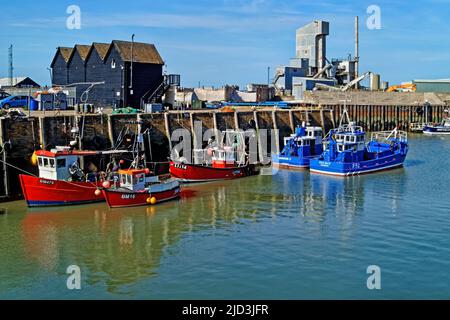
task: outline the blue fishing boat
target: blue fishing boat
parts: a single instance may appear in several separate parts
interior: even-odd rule
[[[303,125],[300,127],[296,128],[296,133],[284,139],[284,148],[281,153],[272,155],[272,162],[274,167],[289,169],[299,169],[308,168],[310,164],[310,160],[319,157],[323,151],[323,146],[322,141],[323,133],[322,128]]]
[[[446,135],[450,134],[450,118],[445,118],[442,123],[437,125],[425,125],[423,129],[423,133],[425,134],[432,135]]]
[[[340,123],[339,128],[331,130],[324,139],[324,151],[319,158],[311,160],[310,165],[311,172],[339,176],[349,176],[372,173],[389,169],[397,168],[403,166],[408,150],[408,141],[406,132],[395,129],[390,132],[376,132],[372,133],[371,140],[366,144],[365,138],[366,134],[362,128],[351,122],[346,108],[344,108],[343,114]],[[345,118],[347,118],[347,124],[344,125]]]

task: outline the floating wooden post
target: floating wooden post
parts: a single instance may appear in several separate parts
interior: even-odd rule
[[[330,108],[330,116],[333,127],[334,128],[336,128],[336,124],[335,117],[334,109],[332,108]],[[325,131],[324,134],[326,134]]]
[[[143,124],[142,126],[143,120],[141,114],[137,114],[136,121],[137,119],[137,131],[138,135],[135,139],[139,139],[139,135],[143,133]],[[147,158],[145,145],[144,141],[144,137],[142,134],[142,142],[140,147],[141,149],[140,151],[144,154],[145,162],[146,165],[147,163]],[[150,138],[150,136],[147,137]]]
[[[279,135],[278,123],[277,122],[276,111],[274,110],[273,109],[272,114],[273,127],[275,134],[275,139],[276,153],[279,154],[280,152]]]
[[[215,131],[219,130],[218,129],[217,117],[217,113],[215,112],[213,112],[213,126]]]
[[[325,120],[324,116],[323,107],[321,107],[320,110],[320,116],[323,133],[324,132],[326,131],[325,124]]]
[[[291,110],[289,110],[289,121],[292,134],[293,133],[295,133],[294,119],[293,115],[293,111]]]
[[[2,155],[3,178],[4,190],[4,195],[5,197],[9,197],[9,176],[7,162],[7,154],[5,146],[4,148],[5,140],[5,136],[4,123],[5,119],[4,118],[0,118],[0,142],[3,150]]]
[[[78,148],[79,150],[83,150],[83,132],[79,131],[78,138]],[[83,127],[80,124],[81,120],[82,121],[80,116],[75,116],[75,123],[76,123],[78,128]]]
[[[81,116],[75,116],[75,124],[76,122],[78,129],[79,127],[78,138],[78,150],[83,150],[83,134],[84,126],[80,125],[81,120],[85,115]],[[85,164],[84,157],[80,157],[80,167],[83,168],[84,168]],[[81,126],[81,130],[80,132],[80,128]]]
[[[235,130],[239,130],[239,113],[240,112],[236,111],[234,113],[234,120]]]
[[[42,150],[46,150],[46,144],[44,122],[45,118],[43,117],[39,117],[39,139],[41,146]]]
[[[165,128],[167,139],[168,137],[169,144],[169,148],[171,152],[172,150],[172,145],[170,129],[169,113],[165,112],[167,113],[164,113]]]
[[[108,124],[107,122],[108,130],[108,135],[111,145],[111,146],[115,147],[114,133],[113,130],[113,117],[112,115],[108,115]]]
[[[264,159],[263,152],[261,145],[261,138],[259,130],[259,126],[258,115],[257,111],[254,111],[253,114],[254,114],[254,118],[256,131],[257,136],[258,152],[259,161],[262,163]]]
[[[199,123],[201,128],[202,124],[202,122],[200,121],[195,121],[193,114],[194,113],[190,113],[190,117],[191,135],[193,143],[194,149],[201,149],[202,140],[202,136],[201,136],[203,131],[200,129],[200,137],[198,137],[196,127],[196,123]]]

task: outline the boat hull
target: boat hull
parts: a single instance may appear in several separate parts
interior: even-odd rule
[[[100,183],[82,182],[70,182],[40,178],[28,175],[19,174],[19,177],[24,196],[28,206],[33,207],[61,206],[68,205],[78,205],[104,201],[104,198],[102,194],[98,195],[95,194],[96,189],[100,187]]]
[[[423,133],[429,135],[450,135],[450,127],[439,126],[435,126],[431,127],[430,126],[426,126],[423,130]]]
[[[235,179],[244,177],[256,174],[256,172],[252,166],[237,167],[229,168],[216,168],[199,165],[189,164],[184,164],[172,162],[170,164],[170,172],[172,176],[186,183],[208,182]]]
[[[319,157],[283,157],[276,155],[272,154],[272,161],[273,167],[283,169],[298,170],[302,170],[306,169],[310,167],[310,161]]]
[[[158,190],[141,192],[122,191],[120,190],[103,189],[102,192],[105,199],[109,207],[114,208],[132,207],[141,206],[146,206],[151,205],[148,200],[154,197],[155,201],[153,205],[164,202],[176,199],[180,197],[180,186],[178,180],[170,183],[163,183],[158,186]]]
[[[311,161],[311,166],[310,171],[314,173],[337,176],[351,176],[368,174],[402,167],[406,157],[406,155],[397,154],[377,159],[358,162],[353,163],[331,162],[320,160],[315,160]]]

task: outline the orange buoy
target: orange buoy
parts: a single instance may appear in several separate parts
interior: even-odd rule
[[[102,185],[105,189],[109,189],[111,187],[111,183],[108,181],[104,181]]]
[[[146,175],[150,174],[150,169],[146,168],[145,168],[144,172],[146,173],[144,174],[148,174]]]
[[[146,199],[146,201],[148,204],[152,204],[153,205],[157,203],[157,199],[154,197],[150,197]]]
[[[100,189],[96,189],[95,191],[95,195],[98,196],[102,195],[101,194],[101,190]]]

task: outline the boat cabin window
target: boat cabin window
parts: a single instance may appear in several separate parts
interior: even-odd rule
[[[136,184],[144,182],[144,175],[140,174],[138,175],[134,175],[133,178],[133,184]]]
[[[57,168],[65,168],[66,166],[66,159],[57,159]]]
[[[126,180],[126,175],[123,175],[122,173],[121,178],[121,184],[126,184],[127,183]]]
[[[55,160],[54,158],[38,157],[38,163],[39,167],[51,168],[55,168]]]
[[[126,175],[126,178],[127,184],[131,185],[132,183],[132,176],[130,175]]]
[[[345,138],[345,142],[350,143],[356,143],[356,136],[352,136],[346,135]]]
[[[337,146],[338,152],[342,152],[350,150],[356,151],[356,147],[354,145],[338,144]]]

